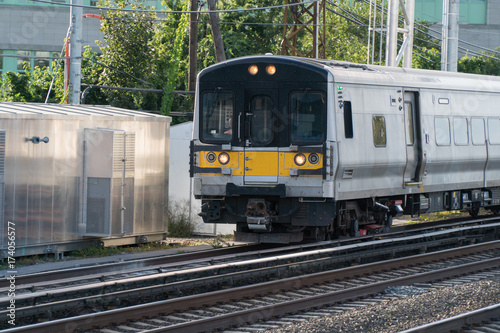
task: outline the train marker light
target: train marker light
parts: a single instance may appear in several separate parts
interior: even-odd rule
[[[225,165],[229,162],[230,158],[228,154],[224,152],[220,154],[219,155],[218,159],[220,164]]]
[[[307,159],[306,158],[304,154],[300,153],[295,155],[294,160],[295,164],[299,166],[303,166],[306,162]]]
[[[274,75],[276,72],[276,67],[273,65],[268,65],[266,68],[266,70],[267,74],[272,75]]]
[[[258,69],[257,65],[250,65],[248,68],[248,72],[252,75],[256,75],[258,73]]]
[[[212,163],[216,161],[216,154],[213,152],[209,152],[208,154],[207,152],[206,158],[209,163]]]
[[[315,153],[313,153],[309,155],[308,159],[311,164],[315,164],[318,163],[319,159],[319,156]]]

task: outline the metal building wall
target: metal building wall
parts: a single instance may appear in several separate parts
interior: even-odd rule
[[[111,130],[117,133],[129,133],[135,146],[126,148],[134,154],[126,156],[125,184],[124,189],[132,194],[125,197],[125,202],[120,202],[121,197],[114,197],[115,204],[113,208],[115,216],[121,214],[121,207],[125,207],[125,228],[113,229],[107,236],[119,237],[145,235],[166,232],[166,215],[168,192],[169,117],[165,117],[109,107],[76,106],[10,103],[0,103],[0,141],[2,130],[5,134],[4,200],[3,204],[4,214],[0,214],[0,250],[5,251],[7,243],[7,222],[15,222],[16,234],[16,249],[21,255],[43,250],[54,253],[54,248],[64,243],[85,239],[89,236],[100,236],[88,232],[86,227],[93,222],[87,219],[88,210],[99,211],[99,207],[88,205],[87,196],[91,174],[85,169],[86,159],[94,158],[94,169],[102,173],[94,175],[102,182],[109,167],[110,181],[114,181],[119,194],[123,178],[113,175],[115,164],[108,165],[92,156],[105,144],[102,136],[86,136],[85,132],[91,130],[97,133]],[[115,161],[121,162],[124,156],[116,156]],[[2,170],[0,161],[0,186]],[[2,147],[0,142],[0,159]]]

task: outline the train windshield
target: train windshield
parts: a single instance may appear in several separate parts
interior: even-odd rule
[[[234,95],[230,92],[220,92],[214,91],[214,92],[203,93],[201,102],[202,104],[202,140],[210,142],[227,142],[231,141],[232,135],[232,119],[234,104]]]
[[[307,144],[320,143],[325,139],[326,119],[326,99],[324,93],[320,92],[309,92],[298,92],[290,94],[291,138],[292,143],[298,143]]]

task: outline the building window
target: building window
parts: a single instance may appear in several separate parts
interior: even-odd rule
[[[17,59],[17,70],[20,71],[24,71],[24,62],[26,62],[29,64],[31,64],[31,59],[29,58],[31,55],[31,51],[28,51],[21,50],[17,51],[18,58]]]
[[[374,145],[377,147],[385,147],[387,142],[386,133],[386,129],[385,118],[382,116],[373,116],[372,120],[373,134]]]
[[[50,57],[50,52],[44,51],[36,51],[35,54],[36,57],[46,57],[48,58],[35,58],[34,61],[34,67],[45,68],[45,67],[49,67],[50,63],[50,59],[48,57]]]

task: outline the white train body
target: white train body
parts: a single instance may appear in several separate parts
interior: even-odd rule
[[[202,215],[207,223],[238,223],[238,239],[275,242],[299,241],[305,236],[320,239],[347,234],[356,235],[390,226],[393,217],[404,212],[411,215],[446,210],[468,210],[474,216],[482,206],[498,214],[500,206],[500,78],[487,76],[353,64],[333,61],[275,56],[261,56],[236,59],[210,67],[199,74],[191,165],[195,194],[204,204]],[[220,163],[220,154],[228,156],[228,164]],[[257,74],[248,73],[250,66],[256,66]],[[275,73],[265,73],[270,66]]]

